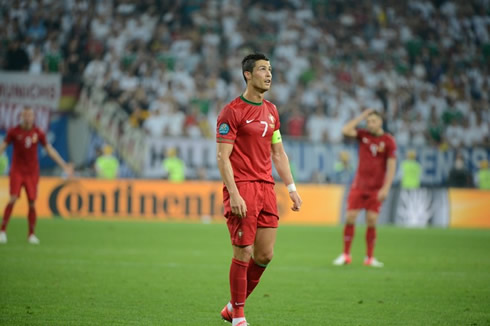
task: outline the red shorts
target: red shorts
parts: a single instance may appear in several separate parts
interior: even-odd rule
[[[359,210],[363,209],[374,212],[379,213],[381,208],[382,203],[377,198],[378,194],[378,190],[369,190],[351,189],[348,196],[347,205],[347,210]]]
[[[254,244],[257,228],[278,228],[278,218],[279,220],[276,197],[273,184],[264,182],[239,182],[237,185],[238,191],[245,202],[247,207],[247,213],[246,217],[242,218],[235,215],[231,212],[230,201],[230,197],[226,187],[223,188],[224,210],[224,214],[227,219],[227,224],[230,234],[231,240],[233,245],[244,246]]]
[[[39,178],[39,175],[28,175],[15,172],[11,172],[9,180],[10,182],[10,195],[19,197],[22,186],[24,186],[26,191],[27,197],[29,201],[34,201],[37,197],[37,190]]]

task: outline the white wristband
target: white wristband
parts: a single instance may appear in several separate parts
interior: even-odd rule
[[[289,193],[294,192],[296,191],[296,187],[294,183],[290,183],[292,184],[287,185],[287,188]]]

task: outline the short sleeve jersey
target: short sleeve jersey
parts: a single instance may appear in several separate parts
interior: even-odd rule
[[[13,143],[13,155],[11,169],[11,173],[19,173],[31,175],[39,175],[38,145],[39,143],[46,147],[47,143],[45,133],[35,126],[28,130],[23,129],[20,125],[16,127],[10,128],[5,139],[7,144]]]
[[[386,133],[380,136],[375,136],[366,130],[358,129],[357,132],[357,138],[359,142],[359,162],[355,178],[351,188],[363,190],[378,190],[383,186],[387,168],[387,162],[389,158],[396,158],[396,143],[394,139],[390,134]]]
[[[251,102],[240,96],[225,106],[219,114],[217,122],[216,139],[218,143],[228,143],[234,145],[230,158],[234,175],[235,182],[254,181],[261,181],[274,183],[272,175],[271,150],[272,136],[274,132],[280,128],[279,116],[275,105],[265,99],[262,103],[257,103]]]

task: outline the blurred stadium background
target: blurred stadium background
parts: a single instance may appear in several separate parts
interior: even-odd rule
[[[121,1],[63,0],[0,0],[0,136],[19,122],[19,113],[26,104],[35,107],[38,126],[48,132],[49,139],[64,158],[76,164],[76,179],[66,180],[41,150],[41,178],[37,208],[46,228],[53,227],[53,217],[106,220],[197,221],[222,223],[221,185],[215,159],[215,122],[220,109],[244,90],[240,61],[244,55],[256,51],[269,55],[273,68],[273,85],[266,98],[277,104],[281,118],[281,129],[294,176],[305,205],[301,214],[289,213],[287,191],[278,186],[278,200],[284,224],[338,225],[342,222],[345,194],[357,165],[356,145],[342,138],[341,126],[368,106],[384,113],[386,129],[394,135],[399,145],[397,179],[380,215],[380,223],[397,227],[490,228],[490,4],[488,0],[455,1],[435,0],[400,1],[380,0],[286,0],[282,1],[224,0]],[[0,161],[0,207],[8,200],[8,163],[12,149]],[[25,216],[26,204],[23,197],[13,212],[18,217]],[[481,244],[489,244],[489,232],[480,230]],[[479,321],[489,322],[488,312]],[[480,285],[490,284],[487,275]],[[489,261],[488,253],[479,259]]]

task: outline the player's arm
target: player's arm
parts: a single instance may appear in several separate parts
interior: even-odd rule
[[[385,200],[387,197],[395,176],[396,170],[396,158],[390,157],[387,161],[387,169],[384,183],[382,187],[378,193],[378,199],[381,201]]]
[[[58,152],[51,144],[48,143],[45,145],[45,149],[49,157],[51,157],[65,172],[70,177],[73,173],[73,166],[64,161],[64,159],[60,156]]]
[[[230,156],[233,150],[233,144],[227,143],[217,143],[217,164],[223,181],[230,195],[230,204],[233,214],[242,217],[246,216],[247,209],[246,204],[244,200],[240,195],[234,179],[234,175],[230,159]]]
[[[296,189],[290,168],[289,160],[287,155],[284,149],[279,130],[276,130],[274,133],[272,143],[272,159],[278,173],[280,177],[288,188],[289,195],[294,205],[290,208],[294,211],[299,211],[302,201]]]
[[[342,130],[342,134],[347,137],[357,137],[357,132],[356,127],[364,120],[365,120],[370,113],[373,112],[373,109],[365,109],[360,115],[349,121],[343,126]]]

